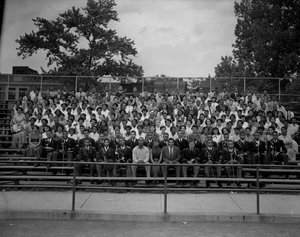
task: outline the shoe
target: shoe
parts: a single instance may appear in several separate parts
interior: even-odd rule
[[[241,187],[241,186],[240,182],[236,182],[237,187]]]
[[[220,188],[224,188],[223,187],[221,183],[218,183],[218,187]]]
[[[206,188],[210,188],[210,183],[208,182],[206,182]]]

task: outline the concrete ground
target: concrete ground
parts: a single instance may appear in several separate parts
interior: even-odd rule
[[[97,221],[69,220],[0,220],[0,237],[42,237],[97,237],[141,237],[166,237],[170,236],[174,237],[178,236],[183,237],[187,236],[192,237],[240,237],[258,237],[262,236],[267,237],[298,237],[300,232],[300,228],[299,224],[280,224],[254,223],[219,223],[207,222],[197,223],[193,222],[181,223],[135,222]]]
[[[168,200],[167,209],[169,214],[217,214],[225,214],[229,213],[244,214],[256,214],[256,194],[242,193],[203,193],[201,194],[168,194]],[[76,191],[75,211],[80,212],[86,212],[125,213],[139,214],[143,213],[150,214],[159,214],[163,213],[164,207],[164,194],[128,193],[85,192]],[[14,210],[20,211],[24,210],[39,211],[71,211],[72,191],[2,191],[0,194],[0,212]],[[260,194],[260,212],[263,214],[283,214],[291,216],[295,215],[300,216],[300,195],[271,194]]]

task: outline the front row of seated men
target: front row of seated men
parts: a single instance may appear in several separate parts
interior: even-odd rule
[[[166,169],[162,166],[154,166],[140,165],[146,172],[146,177],[157,177],[162,174],[164,176],[169,169],[173,164],[176,171],[176,177],[180,177],[182,172],[183,177],[187,177],[188,171],[192,167],[194,177],[198,177],[200,166],[181,166],[177,164],[270,164],[276,162],[288,164],[288,160],[287,151],[283,141],[278,139],[278,133],[274,130],[273,138],[266,143],[259,139],[260,133],[255,133],[253,142],[247,142],[243,133],[240,135],[241,139],[235,143],[231,140],[223,141],[221,150],[210,138],[200,149],[196,146],[197,142],[190,140],[187,148],[181,149],[175,145],[175,139],[169,138],[167,145],[161,148],[158,141],[153,141],[152,145],[147,147],[147,144],[142,137],[133,142],[131,147],[126,143],[124,138],[120,138],[117,145],[112,146],[110,139],[104,139],[104,144],[93,144],[90,138],[84,138],[82,142],[83,143],[76,157],[76,146],[67,133],[63,133],[63,138],[57,141],[53,139],[51,132],[47,133],[47,138],[42,139],[42,146],[46,149],[48,161],[57,161],[59,157],[66,158],[67,161],[72,161],[74,156],[79,163],[76,167],[77,175],[81,176],[83,171],[88,168],[92,177],[96,172],[98,177],[107,176],[112,176],[116,177],[118,168],[123,167],[126,172],[126,177],[136,177],[138,165],[130,166],[122,166],[122,163],[145,164],[156,163],[169,164]],[[206,177],[221,177],[222,166],[205,166],[204,170]],[[230,177],[236,173],[236,177],[242,178],[242,167],[237,167],[225,166],[227,176]],[[95,165],[85,164],[85,162],[97,162]],[[109,163],[120,163],[120,165],[112,164],[101,164],[102,162]],[[221,182],[216,182],[221,187]]]

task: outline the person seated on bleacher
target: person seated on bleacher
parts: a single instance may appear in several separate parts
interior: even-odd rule
[[[192,140],[190,140],[189,143],[189,147],[184,149],[181,153],[181,159],[180,163],[183,164],[199,164],[201,160],[200,158],[200,154],[201,152],[199,149],[195,148],[195,142]],[[197,178],[199,173],[200,167],[199,165],[196,165],[192,167],[193,169],[193,177],[196,178]],[[187,174],[189,167],[190,166],[182,166],[182,169],[183,177],[187,178]],[[193,181],[191,184],[191,186],[192,186],[197,183],[197,181]]]
[[[24,137],[22,133],[22,123],[25,119],[25,115],[23,113],[23,108],[19,107],[17,108],[16,109],[16,113],[14,114],[12,119],[10,123],[11,131],[13,135],[12,140],[12,148],[14,148],[18,146],[18,148],[21,148],[23,146],[24,142]]]
[[[53,134],[50,130],[46,132],[46,138],[43,138],[41,142],[42,149],[44,149],[47,155],[47,161],[57,161],[58,152],[57,151],[57,140],[53,138]],[[51,166],[50,162],[47,166],[48,168]]]
[[[55,132],[55,138],[58,140],[62,139],[63,135],[64,127],[64,125],[60,124],[57,126],[57,132]]]
[[[132,163],[135,164],[149,164],[149,158],[150,160],[149,153],[149,149],[145,146],[144,145],[144,140],[141,136],[138,140],[138,144],[137,146],[133,148],[132,155]],[[147,178],[148,177],[150,177],[151,167],[152,166],[140,166],[143,167],[145,169]],[[136,166],[131,166],[132,174],[133,177],[136,177],[136,174],[138,166],[134,165]]]
[[[84,142],[87,138],[90,142],[90,145],[95,148],[96,148],[95,144],[95,140],[89,137],[89,133],[88,129],[84,129],[83,134],[84,137],[83,138],[79,140],[78,145],[78,150],[82,148],[83,146],[84,148]]]
[[[36,157],[38,161],[39,159],[40,161],[42,149],[41,144],[41,135],[39,132],[39,128],[36,124],[35,126],[34,124],[32,132],[29,135],[29,140],[28,153],[28,157]],[[40,164],[36,163],[33,165],[36,167]]]
[[[211,140],[207,140],[206,143],[206,147],[201,149],[201,163],[206,164],[221,164],[219,149],[215,147],[213,147],[213,141]],[[210,177],[211,172],[215,178],[216,176],[217,178],[221,177],[221,172],[222,168],[223,167],[219,166],[214,169],[213,167],[205,166],[205,169],[204,167],[206,177]],[[221,182],[217,181],[217,185],[221,188],[222,188],[222,186]],[[210,186],[210,183],[207,181],[206,180],[206,185],[209,189]],[[215,171],[216,169],[216,173],[215,175]]]
[[[116,153],[114,148],[110,147],[110,140],[107,138],[105,138],[104,141],[104,146],[100,148],[97,156],[98,158],[97,160],[101,162],[112,163],[118,162],[117,161],[118,157],[117,157],[115,153]],[[117,165],[113,165],[107,164],[103,166],[104,171],[107,177],[112,177],[110,176],[117,177]],[[97,169],[99,177],[100,176],[102,176],[102,165],[97,165]]]
[[[287,128],[286,127],[282,127],[281,130],[281,135],[277,138],[281,140],[282,140],[287,150],[288,149],[291,147],[293,139],[287,132]]]
[[[76,165],[76,172],[79,177],[80,175],[81,177],[82,173],[86,167],[89,167],[90,171],[90,176],[93,177],[95,166],[94,164],[84,164],[84,162],[97,162],[97,156],[95,148],[90,145],[90,141],[89,139],[85,139],[84,141],[84,145],[79,151],[79,155],[78,153],[77,160],[82,163],[80,163]],[[92,179],[91,183],[94,183]],[[100,181],[97,183],[101,183],[101,179]],[[78,183],[81,183],[81,181],[78,181]]]
[[[180,154],[180,148],[174,145],[175,142],[173,138],[169,138],[168,143],[168,145],[163,147],[161,153],[163,164],[181,164],[179,163],[181,155]],[[179,166],[175,166],[176,173],[176,177],[179,178],[181,173],[181,167]],[[165,170],[163,166],[162,170],[163,176],[168,175],[168,171],[171,166],[168,166],[166,172],[167,172],[165,175]],[[179,181],[176,181],[176,184],[179,184]]]
[[[116,154],[118,162],[123,163],[132,163],[132,149],[128,146],[126,146],[125,141],[126,140],[122,137],[120,137],[119,140],[118,145],[116,145]],[[131,166],[127,165],[128,166],[125,166],[126,173],[126,177],[132,177]],[[125,181],[125,186],[128,186],[129,181]]]
[[[288,161],[287,150],[282,140],[278,139],[278,133],[277,131],[273,131],[273,139],[269,140],[267,144],[268,164],[276,162],[277,163],[278,161],[280,165],[281,164],[288,165]]]
[[[162,160],[161,152],[161,148],[159,146],[159,142],[158,140],[154,140],[153,143],[153,145],[149,147],[149,145],[148,148],[149,148],[150,160],[152,164],[160,164]],[[161,166],[152,166],[152,173],[154,178],[156,178],[160,176],[161,174]],[[153,181],[155,185],[155,183],[157,182]]]
[[[265,142],[259,139],[260,135],[259,132],[255,132],[254,135],[254,139],[250,144],[250,154],[252,157],[252,164],[268,164],[268,162],[266,154],[266,146]]]
[[[245,138],[245,131],[241,131],[240,134],[240,140],[236,142],[235,143],[234,145],[237,150],[239,151],[242,156],[244,160],[244,163],[249,164],[251,164],[250,149],[250,142],[246,141]]]
[[[62,160],[65,161],[65,157],[66,157],[68,162],[73,161],[73,158],[75,154],[76,147],[76,143],[74,139],[68,137],[68,132],[64,130],[62,138],[59,141],[58,139],[57,151],[58,149],[58,154],[61,158],[62,156]]]
[[[230,140],[229,139],[227,146],[227,148],[224,148],[222,151],[222,163],[225,164],[243,164],[244,160],[241,154],[234,146],[234,141]],[[242,178],[242,167],[237,167],[225,166],[225,168],[227,175],[228,178],[231,178],[231,172],[233,172],[233,178],[234,176],[235,170],[237,174],[237,178]],[[237,186],[241,186],[239,182],[236,182]],[[227,182],[228,187],[231,183],[232,182]]]

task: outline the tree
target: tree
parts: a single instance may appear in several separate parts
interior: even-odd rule
[[[39,17],[33,19],[34,25],[39,29],[35,32],[27,33],[15,41],[19,44],[18,51],[18,56],[25,58],[29,57],[41,50],[45,51],[49,66],[53,65],[54,68],[45,73],[61,75],[76,75],[97,76],[110,75],[114,77],[123,76],[143,76],[143,68],[132,61],[132,57],[137,56],[137,51],[134,47],[134,41],[125,37],[121,37],[117,36],[117,31],[108,28],[110,22],[119,22],[117,11],[113,9],[116,5],[115,0],[87,0],[87,6],[81,9],[73,7],[61,14],[54,20],[49,20]],[[82,45],[87,45],[87,47],[79,47]]]
[[[216,75],[221,76],[227,75],[236,76],[241,72],[242,76],[268,77],[287,78],[299,75],[300,67],[300,20],[299,16],[300,12],[300,1],[288,0],[243,0],[234,3],[234,11],[237,18],[237,23],[235,29],[236,42],[233,45],[233,58],[230,60],[223,60],[215,69]],[[260,80],[257,85],[258,80],[255,80],[256,87],[268,84],[268,87],[276,87],[278,80]],[[238,64],[239,70],[236,67]]]
[[[300,68],[300,43],[299,39],[300,35],[300,2],[292,0],[243,0],[240,2],[235,2],[234,10],[237,17],[237,24],[235,28],[236,41],[235,41],[233,53],[235,59],[243,61],[257,76],[274,77],[288,77],[296,73],[299,74]]]
[[[221,85],[219,86],[222,87],[232,88],[241,84],[244,77],[250,77],[254,76],[253,72],[251,72],[241,60],[239,61],[235,60],[232,56],[227,56],[223,57],[222,55],[221,60],[221,61],[215,68],[215,74],[217,82]]]

